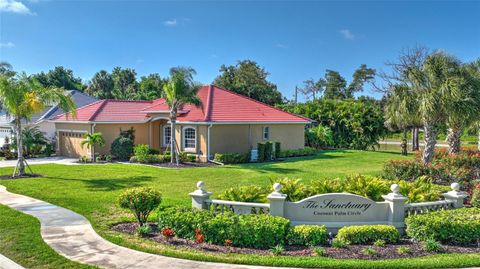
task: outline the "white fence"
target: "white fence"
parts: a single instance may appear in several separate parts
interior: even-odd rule
[[[452,190],[443,194],[445,200],[419,203],[404,203],[408,199],[400,194],[400,188],[396,183],[391,186],[391,193],[383,196],[384,202],[376,202],[368,198],[348,193],[329,193],[312,196],[297,202],[286,202],[287,196],[281,192],[281,186],[278,182],[273,185],[273,192],[267,196],[269,203],[251,203],[210,199],[211,193],[205,190],[204,182],[198,182],[196,191],[189,194],[192,199],[192,207],[220,212],[230,211],[236,214],[268,214],[285,217],[291,221],[292,225],[306,224],[317,225],[324,225],[331,231],[336,232],[340,227],[351,225],[384,224],[393,225],[400,230],[404,230],[404,223],[405,215],[416,214],[463,207],[464,198],[468,196],[460,190],[460,185],[456,183],[451,184]]]

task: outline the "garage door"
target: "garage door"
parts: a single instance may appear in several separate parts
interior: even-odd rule
[[[89,156],[89,151],[86,145],[82,148],[80,143],[83,139],[83,133],[79,132],[68,132],[61,131],[59,134],[59,151],[60,155],[68,157],[73,157],[77,158],[83,156]]]
[[[6,128],[0,127],[0,145],[1,147],[4,143],[5,137],[7,137],[11,138],[11,134],[12,130],[10,128]]]

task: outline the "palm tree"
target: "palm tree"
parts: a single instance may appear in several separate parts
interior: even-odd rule
[[[22,128],[22,120],[29,120],[33,115],[42,111],[49,105],[58,104],[60,108],[67,112],[72,111],[72,116],[75,117],[75,104],[72,99],[63,88],[43,87],[38,81],[33,78],[29,78],[24,74],[14,77],[0,76],[0,103],[7,113],[15,118],[15,131],[17,142],[18,161],[12,176],[25,176],[25,166],[26,162],[23,153]]]
[[[418,99],[413,90],[407,85],[403,84],[403,85],[398,84],[392,86],[387,97],[387,102],[385,108],[385,119],[386,117],[385,125],[391,129],[400,129],[403,131],[402,144],[402,154],[407,156],[407,128],[420,125],[421,119],[418,114],[418,105],[419,107]]]
[[[96,162],[95,155],[95,146],[104,146],[105,144],[105,140],[101,132],[97,132],[95,133],[88,133],[84,134],[84,139],[80,144],[83,149],[84,144],[85,145],[91,150],[91,158],[93,162]]]
[[[446,120],[445,98],[449,96],[449,86],[450,80],[455,74],[458,61],[454,58],[442,52],[438,52],[428,55],[422,65],[409,69],[407,75],[412,84],[414,90],[419,99],[419,114],[421,115],[424,128],[424,142],[425,146],[422,157],[422,163],[430,163],[433,157],[435,148],[438,125]]]
[[[169,106],[170,110],[170,115],[169,115],[171,126],[171,163],[175,161],[178,166],[179,162],[178,153],[179,151],[176,141],[175,129],[178,112],[185,104],[192,104],[198,107],[202,105],[202,103],[197,94],[200,88],[194,81],[192,76],[196,74],[195,69],[182,67],[179,67],[170,69],[170,77],[167,83],[163,87],[163,95],[165,100]]]
[[[462,65],[457,67],[457,74],[453,77],[449,78],[445,87],[447,90],[445,91],[446,95],[444,99],[447,116],[446,121],[448,129],[447,141],[449,145],[449,153],[454,154],[460,152],[461,142],[461,135],[464,128],[472,126],[478,120],[480,112],[480,77],[478,73],[480,70],[480,65],[476,66],[474,62],[473,64]]]

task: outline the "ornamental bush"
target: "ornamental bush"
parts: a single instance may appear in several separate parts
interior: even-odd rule
[[[214,160],[225,164],[245,163],[246,163],[250,161],[250,153],[216,153],[214,156]]]
[[[262,162],[266,161],[266,144],[264,143],[258,143],[257,146],[257,158],[258,162]]]
[[[273,143],[269,141],[265,143],[265,151],[264,155],[265,153],[264,160],[266,161],[270,161],[272,160],[273,150]]]
[[[207,210],[200,210],[180,208],[172,208],[159,212],[159,228],[170,227],[178,237],[194,240],[196,231],[198,228],[204,236],[205,242],[222,245],[229,240],[232,246],[256,248],[261,249],[267,249],[275,246],[284,244],[286,235],[290,226],[289,220],[279,217],[272,216],[267,214],[237,215],[230,212],[219,213],[217,214]]]
[[[226,190],[221,194],[219,195],[219,199],[231,201],[252,202],[263,203],[267,202],[266,196],[268,195],[268,189],[253,185],[249,186],[233,187]]]
[[[120,195],[119,200],[119,204],[122,208],[126,208],[131,210],[134,213],[141,227],[147,222],[148,217],[152,211],[158,207],[161,201],[161,193],[151,188],[147,187],[139,187],[126,190]]]
[[[275,155],[275,159],[279,158],[280,156],[281,148],[281,144],[280,142],[276,142],[274,143]]]
[[[383,240],[387,243],[394,243],[398,242],[400,238],[400,234],[398,230],[393,226],[387,225],[363,225],[361,226],[347,226],[339,229],[338,233],[336,238],[349,242],[351,244],[367,244],[372,243],[378,240]]]
[[[473,188],[471,198],[470,204],[474,207],[480,208],[480,183],[476,183]]]
[[[282,158],[294,157],[309,156],[313,155],[318,151],[314,148],[310,147],[303,147],[305,148],[289,150],[281,151],[280,152],[277,157]]]
[[[134,155],[137,159],[137,161],[141,163],[145,163],[150,153],[149,154],[150,147],[149,149],[149,145],[143,144],[139,144],[134,147]]]
[[[408,236],[417,240],[424,241],[431,239],[439,241],[443,243],[456,244],[460,245],[475,244],[480,240],[480,208],[463,208],[459,209],[447,210],[409,216],[406,219],[406,231]]]
[[[139,160],[138,156],[133,156],[130,158],[130,162],[135,163],[136,163],[155,164],[169,162],[171,157],[169,156],[171,155],[162,155],[160,154],[156,155],[150,154],[141,158],[141,162],[140,159]]]
[[[111,153],[116,159],[123,160],[129,160],[133,153],[133,146],[134,146],[133,142],[134,141],[129,138],[125,137],[118,137],[112,142],[111,147]]]
[[[323,225],[299,225],[297,226],[291,227],[287,235],[287,240],[288,244],[293,245],[316,246],[322,245],[326,245],[328,241],[328,237],[327,228]]]

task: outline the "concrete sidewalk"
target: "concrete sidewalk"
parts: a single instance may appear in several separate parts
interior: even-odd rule
[[[59,157],[53,157],[37,158],[27,159],[27,163],[30,165],[41,164],[54,164],[75,165],[79,165],[78,160],[79,159],[62,157],[61,156]],[[17,163],[17,162],[16,158],[15,160],[6,160],[0,161],[0,167],[15,167]]]
[[[45,242],[60,254],[74,261],[106,268],[152,269],[157,268],[186,269],[218,269],[222,268],[231,269],[265,269],[274,267],[266,267],[228,264],[218,263],[202,262],[166,257],[137,251],[116,245],[100,237],[94,230],[86,218],[72,211],[29,197],[8,192],[4,187],[0,185],[0,203],[22,212],[33,216],[40,220],[41,226],[41,235]]]
[[[0,254],[0,269],[25,269],[25,268],[17,264],[8,258]]]

